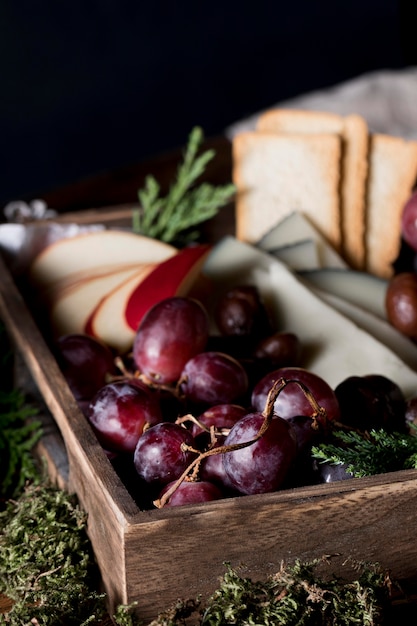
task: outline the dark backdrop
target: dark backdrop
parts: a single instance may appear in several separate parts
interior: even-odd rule
[[[219,134],[229,124],[266,106],[310,90],[328,86],[374,69],[397,68],[415,63],[412,32],[416,10],[393,0],[329,0],[255,1],[233,0],[191,1],[131,0],[2,0],[0,4],[0,202],[32,195],[82,177],[143,159],[184,144],[192,125],[200,124],[208,136]]]

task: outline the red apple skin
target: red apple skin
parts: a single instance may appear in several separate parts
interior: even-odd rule
[[[169,297],[186,295],[189,291],[197,278],[206,257],[211,247],[204,244],[185,247],[175,255],[163,262],[158,264],[144,279],[132,293],[126,305],[125,316],[127,324],[132,330],[136,331],[145,313],[156,303]]]

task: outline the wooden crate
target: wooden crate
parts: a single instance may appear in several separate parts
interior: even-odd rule
[[[329,573],[344,574],[343,561],[348,558],[377,562],[390,569],[394,578],[414,579],[417,569],[417,544],[414,525],[417,519],[417,471],[411,470],[324,485],[302,487],[264,495],[248,496],[198,505],[157,510],[140,510],[114,470],[81,412],[5,263],[0,257],[0,313],[19,354],[38,389],[60,432],[60,437],[51,436],[56,446],[63,440],[68,464],[68,488],[75,491],[88,514],[88,530],[101,572],[103,583],[111,604],[138,602],[138,614],[145,622],[180,597],[187,598],[214,591],[224,570],[224,561],[243,568],[244,573],[257,579],[278,570],[282,561],[293,562],[297,557],[304,560],[329,555],[340,555],[330,564]],[[119,220],[121,212],[101,214],[102,219]],[[49,460],[52,471],[62,475],[62,469],[53,469],[53,456],[49,438]],[[97,220],[97,212],[84,216],[86,221]]]

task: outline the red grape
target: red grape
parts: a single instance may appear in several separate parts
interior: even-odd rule
[[[269,332],[270,327],[267,312],[261,299],[260,294],[256,286],[250,285],[240,285],[227,291],[218,301],[215,310],[215,318],[219,329],[222,334],[228,336],[263,336]]]
[[[340,408],[334,391],[326,381],[316,374],[306,369],[299,367],[284,367],[273,371],[264,376],[254,388],[252,394],[252,406],[257,411],[261,411],[265,408],[266,399],[270,389],[277,380],[284,379],[288,381],[299,381],[308,388],[315,400],[326,412],[326,416],[328,420],[340,419]],[[299,416],[314,416],[314,408],[298,384],[293,382],[289,382],[278,395],[274,405],[274,412],[282,418],[287,419]],[[318,422],[323,423],[319,415]]]
[[[342,381],[335,389],[339,404],[341,413],[340,421],[348,426],[365,431],[382,428],[388,431],[404,432],[406,428],[406,401],[402,391],[398,385],[389,379],[381,375],[369,375],[365,376],[351,376]]]
[[[181,382],[180,388],[187,401],[197,405],[209,405],[232,403],[240,400],[246,394],[248,387],[248,377],[243,367],[236,359],[224,353],[211,351],[198,354],[186,362],[180,378]]]
[[[203,412],[197,419],[199,423],[207,429],[214,427],[216,431],[228,430],[242,417],[247,413],[246,409],[240,405],[232,404],[218,404],[210,407]],[[201,427],[195,423],[191,426],[191,431],[194,437],[206,431]]]
[[[94,429],[101,444],[108,450],[132,453],[135,449],[138,440],[146,428],[161,421],[162,417],[159,404],[155,395],[143,385],[139,385],[137,382],[117,381],[106,385],[100,389],[91,402],[88,409],[88,418]]]
[[[281,331],[277,331],[259,341],[254,350],[253,355],[257,360],[265,361],[270,365],[270,369],[274,369],[286,366],[295,366],[299,363],[301,351],[301,343],[297,335],[293,333]]]
[[[136,334],[133,346],[133,356],[136,368],[154,383],[169,384],[177,381],[186,362],[205,348],[208,339],[209,325],[207,313],[203,306],[196,300],[184,297],[172,297],[163,300],[155,305],[147,312],[140,325]]]
[[[412,396],[406,400],[405,413],[405,420],[407,425],[412,432],[414,432],[414,428],[417,427],[417,396]]]
[[[224,468],[232,486],[239,492],[246,495],[271,492],[277,490],[283,483],[296,457],[297,449],[296,439],[291,426],[287,421],[279,417],[274,417],[262,437],[250,445],[237,450],[226,452],[223,455]],[[224,443],[226,445],[233,445],[251,441],[258,433],[265,419],[264,414],[256,412],[247,415],[237,422],[231,430]]]
[[[179,478],[197,455],[183,446],[194,447],[194,441],[190,432],[181,426],[170,422],[162,422],[146,430],[138,441],[134,454],[134,464],[137,472],[147,483],[164,485]]]
[[[403,334],[417,341],[417,273],[411,272],[401,272],[392,277],[389,282],[386,292],[385,302],[387,317],[390,323]]]
[[[78,334],[68,334],[60,337],[57,341],[57,361],[66,380],[75,397],[79,401],[90,400],[98,390],[108,382],[107,377],[116,373],[113,353],[106,345],[88,335]]]
[[[401,233],[404,240],[413,250],[417,251],[417,190],[411,196],[403,207],[401,225]]]
[[[175,490],[164,505],[165,506],[180,506],[188,504],[194,504],[222,499],[224,495],[219,487],[208,481],[183,481]],[[174,482],[172,482],[163,489],[159,497],[160,498],[173,486]]]
[[[325,483],[330,483],[337,482],[343,480],[351,479],[353,475],[347,471],[347,466],[344,464],[336,464],[328,462],[318,463],[316,466],[316,473],[318,477],[320,482]]]
[[[228,492],[234,491],[234,488],[225,469],[223,461],[224,453],[218,453],[206,457],[201,461],[199,473],[201,480],[208,481],[220,486],[221,489]],[[223,445],[226,439],[226,436],[218,435],[214,448],[217,448]]]

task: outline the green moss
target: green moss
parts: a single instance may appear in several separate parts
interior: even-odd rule
[[[153,621],[150,626],[179,626],[187,624],[187,617],[194,616],[200,626],[280,626],[349,626],[353,625],[376,626],[383,623],[385,611],[389,605],[388,580],[377,566],[361,565],[358,579],[348,582],[338,579],[324,580],[317,576],[316,569],[320,560],[309,563],[296,562],[293,566],[283,566],[279,572],[263,581],[253,581],[249,578],[243,577],[234,569],[228,565],[218,588],[202,607],[198,601],[178,603]]]
[[[72,497],[60,490],[50,487],[31,485],[25,489],[21,497],[14,501],[9,501],[6,508],[0,515],[0,591],[14,603],[4,622],[12,625],[29,624],[32,620],[41,625],[99,623],[105,613],[104,596],[97,593],[97,575],[89,541],[86,532],[86,517]]]

